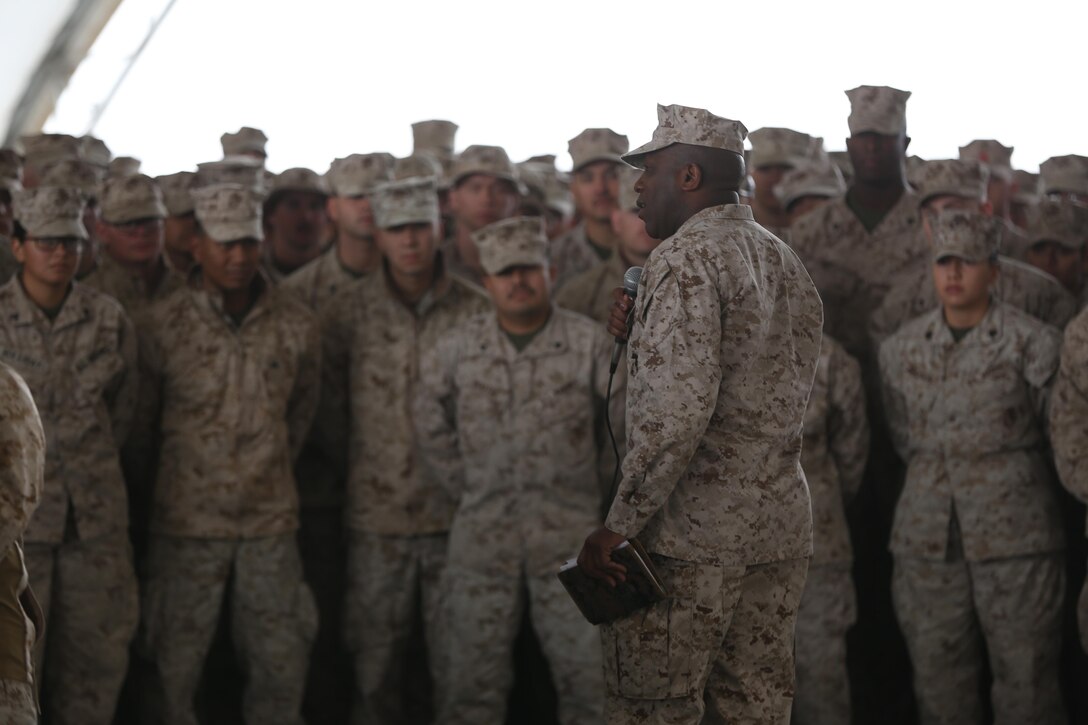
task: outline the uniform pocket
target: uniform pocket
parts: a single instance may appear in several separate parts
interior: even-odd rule
[[[602,626],[606,684],[610,693],[628,698],[654,700],[687,696],[694,690],[709,659],[710,651],[696,641],[695,602],[697,565],[672,561],[659,569],[672,596],[630,616]],[[662,563],[659,557],[655,557],[655,566]]]

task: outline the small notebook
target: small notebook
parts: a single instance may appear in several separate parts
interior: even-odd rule
[[[576,558],[568,561],[559,569],[558,577],[579,609],[588,621],[594,625],[619,619],[668,597],[668,595],[648,555],[636,540],[625,541],[612,551],[612,559],[626,567],[626,580],[612,587],[606,582],[591,577],[578,567]]]

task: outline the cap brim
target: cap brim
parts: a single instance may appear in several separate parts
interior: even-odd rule
[[[472,175],[482,175],[494,177],[509,182],[520,192],[522,192],[522,185],[520,180],[509,174],[498,173],[492,170],[480,169],[466,169],[451,177],[449,181],[449,187],[457,186],[460,182]]]
[[[89,239],[88,233],[81,219],[61,218],[51,220],[40,225],[26,227],[28,236],[36,238],[48,238],[75,237],[85,240]]]
[[[622,161],[637,169],[643,169],[643,161],[646,156],[675,144],[675,141],[657,141],[651,140],[651,141],[620,157]]]
[[[201,223],[205,233],[214,241],[223,244],[238,240],[252,238],[262,240],[263,232],[259,220],[244,222],[214,223]]]
[[[546,257],[542,256],[531,257],[527,256],[525,257],[509,257],[505,258],[494,268],[481,262],[484,272],[490,276],[498,275],[505,271],[514,267],[548,267],[550,263]]]
[[[625,163],[622,155],[605,155],[598,155],[582,160],[571,169],[575,172],[591,164],[599,162],[607,162],[619,164]]]

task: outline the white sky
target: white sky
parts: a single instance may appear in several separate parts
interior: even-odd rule
[[[485,142],[504,146],[514,160],[551,152],[569,169],[566,141],[585,127],[606,126],[628,135],[633,147],[647,141],[656,121],[656,102],[698,106],[744,122],[751,131],[765,125],[786,126],[824,137],[829,150],[843,149],[849,105],[843,91],[860,84],[890,85],[914,92],[907,108],[912,154],[943,159],[974,138],[995,138],[1015,147],[1013,165],[1031,170],[1051,154],[1088,153],[1088,98],[1080,86],[1085,68],[1083,31],[1088,25],[1088,2],[933,0],[894,3],[846,0],[766,2],[607,0],[352,2],[345,0],[178,0],[94,130],[116,154],[137,156],[151,175],[182,170],[221,156],[219,134],[246,124],[263,129],[270,138],[268,167],[277,170],[301,164],[323,172],[334,157],[381,150],[404,156],[411,150],[410,122],[442,117],[459,123],[458,147]],[[45,130],[80,135],[167,0],[125,0],[72,80]]]

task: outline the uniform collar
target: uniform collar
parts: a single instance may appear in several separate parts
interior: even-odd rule
[[[550,316],[544,326],[523,350],[517,351],[507,334],[499,325],[497,315],[493,315],[490,324],[486,326],[486,332],[477,349],[481,355],[501,353],[509,360],[520,358],[541,358],[565,353],[570,347],[566,334],[566,327],[559,323],[560,312],[553,301]]]
[[[741,204],[722,204],[705,208],[696,213],[684,222],[673,236],[679,235],[689,227],[707,220],[716,219],[725,219],[743,221],[755,221],[751,207]]]
[[[29,325],[57,331],[81,322],[91,316],[86,291],[77,283],[73,282],[67,295],[55,320],[51,321],[33,300],[29,298],[17,273],[7,285],[11,292],[13,305],[9,317],[15,325]]]
[[[260,268],[252,283],[256,296],[255,301],[240,323],[236,323],[232,317],[223,310],[223,296],[221,292],[209,290],[204,286],[201,267],[197,264],[190,273],[187,281],[190,292],[201,307],[233,328],[239,328],[264,314],[267,308],[269,296],[272,292],[272,287]]]
[[[975,326],[957,343],[944,317],[943,307],[938,306],[929,316],[924,335],[926,340],[945,347],[962,346],[988,345],[993,344],[1001,338],[1004,330],[1004,314],[1000,302],[991,296],[990,306],[982,320]]]

